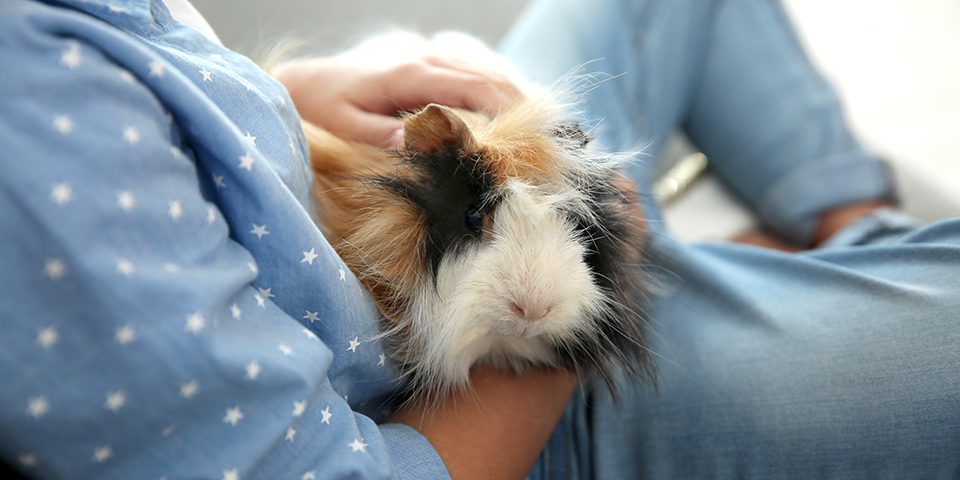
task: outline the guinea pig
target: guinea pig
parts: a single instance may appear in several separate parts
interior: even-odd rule
[[[633,184],[616,170],[623,160],[591,149],[583,132],[548,95],[533,95],[492,117],[432,104],[404,118],[404,149],[389,151],[346,141],[310,124],[305,124],[315,178],[313,193],[321,228],[340,256],[373,295],[384,317],[383,333],[390,357],[411,385],[414,396],[436,396],[467,385],[470,366],[483,362],[519,371],[532,366],[552,366],[601,377],[612,391],[616,373],[623,370],[639,378],[654,374],[640,314],[646,286],[642,270],[645,219]]]

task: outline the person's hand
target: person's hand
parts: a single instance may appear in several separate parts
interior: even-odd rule
[[[454,480],[484,479],[521,479],[529,472],[550,437],[578,383],[578,377],[573,373],[557,370],[531,370],[519,375],[489,367],[477,367],[471,369],[471,387],[434,402],[407,403],[386,421],[409,425],[425,436],[441,457]]]
[[[273,70],[274,76],[286,86],[302,118],[341,137],[381,147],[400,147],[403,142],[402,123],[396,116],[398,112],[411,110],[433,103],[476,111],[493,115],[522,96],[520,90],[504,76],[496,72],[483,69],[453,58],[430,56],[389,66],[370,65],[359,58],[342,56],[297,60],[282,64]]]
[[[819,216],[814,235],[812,248],[817,248],[826,242],[835,234],[844,228],[876,210],[883,207],[896,206],[893,202],[886,200],[876,200],[843,205],[827,211]],[[733,242],[774,249],[789,252],[796,252],[805,250],[805,248],[764,229],[758,229],[742,233],[732,238]]]

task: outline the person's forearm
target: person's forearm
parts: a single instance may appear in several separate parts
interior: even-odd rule
[[[409,425],[425,436],[439,453],[453,479],[521,479],[529,472],[559,420],[577,384],[577,377],[567,372],[539,370],[517,375],[479,366],[471,372],[471,388],[453,395],[437,404],[404,406],[387,421]]]

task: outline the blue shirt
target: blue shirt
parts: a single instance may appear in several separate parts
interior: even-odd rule
[[[310,170],[299,120],[285,89],[248,60],[172,19],[163,2],[68,1],[54,6],[23,0],[5,0],[0,7],[0,167],[0,260],[7,275],[0,276],[0,316],[5,322],[0,344],[0,430],[0,448],[5,460],[30,475],[82,478],[446,478],[443,462],[425,439],[406,425],[378,425],[391,410],[397,377],[377,340],[378,313],[371,300],[310,219]]]

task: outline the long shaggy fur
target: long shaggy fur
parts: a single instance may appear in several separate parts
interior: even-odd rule
[[[644,295],[643,258],[644,217],[631,182],[616,171],[622,159],[593,150],[557,94],[527,86],[527,97],[494,117],[432,105],[405,117],[405,149],[390,152],[343,140],[310,124],[305,124],[315,178],[314,197],[322,229],[344,261],[371,292],[384,316],[384,334],[392,358],[418,398],[438,396],[467,384],[470,365],[485,361],[519,371],[538,365],[560,367],[601,378],[612,390],[619,371],[640,378],[653,376],[653,364],[645,340],[641,313]]]

